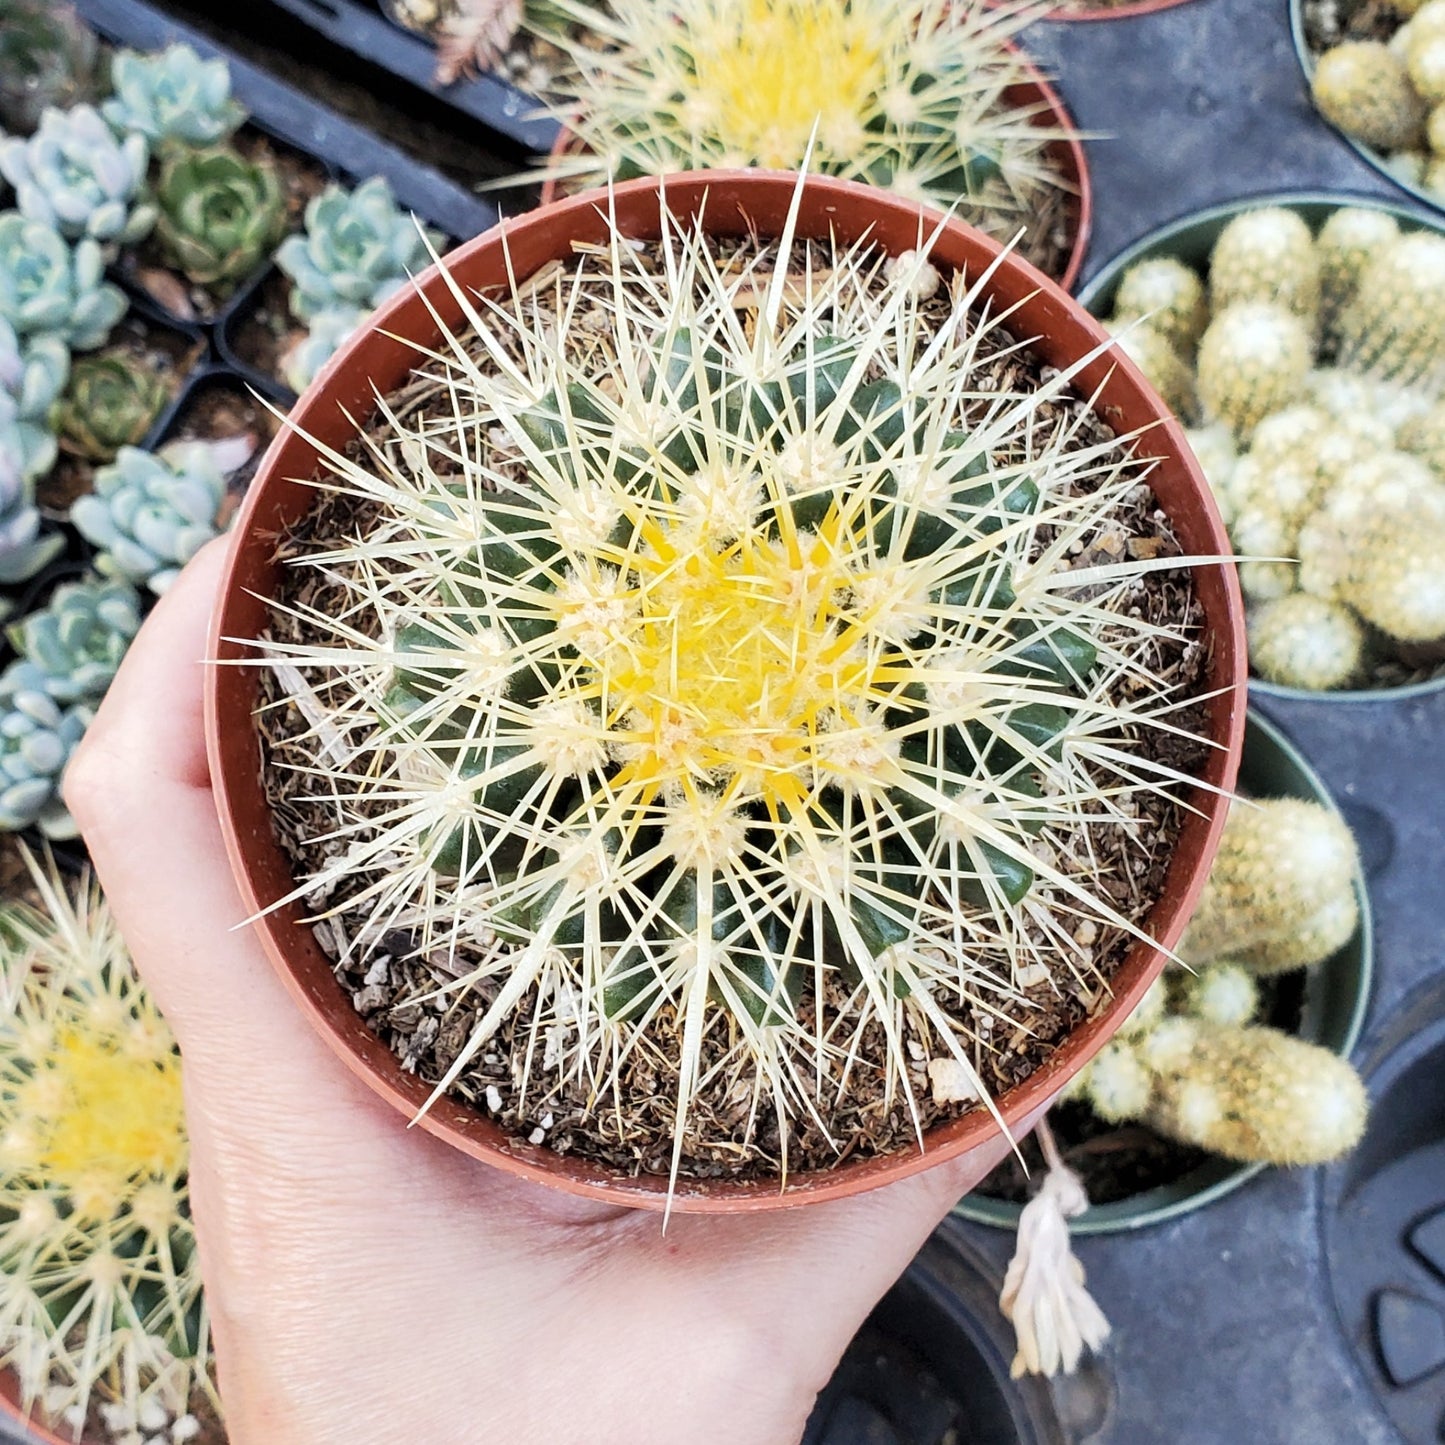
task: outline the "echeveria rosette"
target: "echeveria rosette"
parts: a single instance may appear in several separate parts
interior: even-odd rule
[[[33,492],[27,472],[27,452],[19,424],[4,420],[4,397],[0,394],[0,584],[11,585],[30,579],[58,555],[65,545],[61,534],[42,535],[40,515],[34,504]]]
[[[148,55],[129,50],[118,51],[110,64],[113,96],[102,104],[101,113],[117,134],[141,134],[153,148],[176,146],[197,148],[215,145],[229,137],[246,119],[246,110],[232,98],[229,65],[221,58],[204,59],[187,44],[173,44],[161,52]]]
[[[230,148],[219,147],[197,152],[183,152],[166,157],[157,185],[157,237],[167,257],[191,280],[225,296],[258,267],[284,232],[286,224],[285,200],[275,170],[267,164],[252,164]]]
[[[122,446],[138,444],[147,434],[169,400],[169,389],[160,377],[129,357],[105,354],[75,361],[69,386],[57,409],[60,448],[93,462],[110,462]]]
[[[286,238],[276,253],[276,261],[292,282],[291,309],[298,319],[309,322],[323,312],[351,308],[369,312],[430,263],[427,241],[411,214],[398,208],[388,180],[377,176],[350,192],[338,184],[329,187],[307,205],[304,234]]]
[[[155,208],[143,197],[149,156],[146,137],[132,133],[118,140],[93,106],[81,105],[67,111],[46,109],[37,132],[28,139],[10,138],[0,142],[0,171],[14,188],[20,213],[53,227],[68,239],[89,239],[118,246],[133,243],[148,234],[155,221]]]
[[[365,313],[358,308],[339,308],[320,312],[311,319],[306,335],[282,357],[281,367],[283,379],[290,388],[299,394],[307,388],[325,363],[354,332],[365,318]]]
[[[47,472],[56,460],[56,440],[49,424],[49,416],[69,377],[70,352],[56,336],[40,335],[22,343],[9,323],[0,317],[0,428],[8,428],[19,441],[25,478],[33,479]]]
[[[92,719],[94,710],[85,704],[63,706],[47,693],[24,686],[17,674],[16,663],[0,679],[0,831],[12,832],[36,825],[48,838],[71,839],[79,832],[62,799],[60,789],[65,767]]]
[[[95,561],[98,571],[163,593],[195,553],[219,532],[218,515],[226,493],[226,479],[212,446],[203,442],[181,442],[153,454],[131,447],[122,448],[113,464],[96,471],[92,493],[75,500],[69,518],[82,535],[102,550]]]
[[[98,705],[142,623],[140,594],[126,581],[90,579],[58,586],[44,609],[28,615],[5,630],[18,656],[5,675],[16,688],[43,693],[65,706],[82,701]]]
[[[41,335],[50,335],[74,350],[91,350],[103,344],[127,308],[124,293],[104,279],[104,256],[98,243],[87,238],[71,246],[55,228],[14,211],[0,213],[0,319],[7,321],[21,340]]]

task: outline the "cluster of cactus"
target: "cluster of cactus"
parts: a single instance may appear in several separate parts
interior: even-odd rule
[[[1278,206],[1242,212],[1223,229],[1210,258],[1207,285],[1190,267],[1168,257],[1141,261],[1122,276],[1109,328],[1182,419],[1229,528],[1249,609],[1251,659],[1256,672],[1273,682],[1314,690],[1344,687],[1365,677],[1373,661],[1445,638],[1445,281],[1445,236],[1406,230],[1387,212],[1354,207],[1334,211],[1315,236],[1299,214]]]
[[[1311,84],[1315,103],[1327,120],[1360,142],[1387,155],[1390,169],[1407,183],[1418,185],[1437,197],[1445,198],[1445,0],[1394,0],[1390,7],[1402,22],[1388,41],[1350,39],[1326,49],[1317,62]]]
[[[550,1030],[547,1054],[607,1092],[637,1043],[671,1062],[673,1169],[679,1168],[705,1037],[730,1039],[725,1070],[781,1116],[816,1115],[805,1082],[848,1034],[880,1022],[889,1092],[914,1100],[917,1040],[975,1080],[972,1042],[949,1014],[981,987],[1002,1003],[1057,966],[1057,951],[1035,921],[1055,898],[1072,914],[1122,924],[1118,910],[1044,840],[1084,837],[1114,814],[1116,797],[1180,784],[1177,772],[1147,782],[1121,759],[1180,685],[1149,673],[1146,624],[1127,599],[1148,563],[1120,560],[1100,585],[1070,586],[1066,562],[1138,487],[1127,448],[1071,448],[1067,430],[1036,431],[1037,410],[1068,387],[1074,370],[994,393],[985,415],[961,421],[997,322],[978,313],[982,281],[947,283],[920,253],[906,253],[883,272],[868,253],[839,249],[805,273],[799,241],[743,259],[769,299],[746,329],[737,322],[734,269],[719,267],[695,222],[664,238],[654,271],[619,234],[559,280],[555,330],[520,297],[483,315],[455,288],[469,331],[438,343],[437,414],[409,422],[390,415],[388,442],[361,463],[333,455],[339,485],[379,510],[376,527],[294,559],[355,592],[326,610],[297,603],[309,640],[264,644],[285,688],[300,688],[319,748],[299,782],[341,802],[354,843],[326,872],[341,896],[415,933],[436,956],[492,938],[462,986],[484,985],[494,999],[437,1089],[448,1090],[531,993],[575,1000],[566,1014],[517,1014],[519,1029]],[[367,756],[340,781],[328,739],[343,734]],[[586,322],[604,296],[613,338],[602,356]]]
[[[101,549],[95,564],[98,572],[163,593],[174,581],[182,566],[219,531],[219,514],[226,495],[226,476],[215,447],[208,442],[171,442],[155,454],[122,446],[114,463],[95,472],[92,492],[75,500],[69,518],[82,535]]]
[[[101,1416],[116,1439],[181,1441],[195,1436],[193,1407],[217,1408],[206,1314],[188,1198],[188,1159],[179,1058],[169,1031],[140,983],[104,900],[89,877],[72,884],[29,856],[36,902],[7,901],[0,919],[0,1137],[0,1367],[13,1372],[22,1409],[78,1440],[91,1411]]]
[[[1328,1050],[1255,1021],[1261,1004],[1259,979],[1322,962],[1349,941],[1359,923],[1355,887],[1359,867],[1353,838],[1337,814],[1318,804],[1284,799],[1234,804],[1203,898],[1178,952],[1188,968],[1170,965],[1115,1037],[1071,1084],[1068,1096],[1083,1100],[1108,1123],[1140,1119],[1168,1138],[1241,1162],[1307,1165],[1335,1159],[1359,1142],[1367,1105],[1362,1084],[1349,1064]]]
[[[568,185],[716,167],[809,168],[892,189],[909,198],[948,209],[1000,240],[1009,241],[1034,221],[1060,183],[1044,154],[1063,134],[1008,101],[1007,92],[1031,74],[1010,40],[1039,10],[1031,4],[958,5],[950,0],[679,0],[557,0],[553,7],[568,24],[553,38],[567,58],[553,82],[551,104],[558,119],[575,130],[580,145],[549,160],[547,173]],[[1043,236],[1028,236],[1024,253]]]
[[[0,831],[15,831],[35,825],[52,838],[74,837],[76,829],[60,795],[64,771],[141,622],[140,597],[127,582],[84,580],[58,586],[44,609],[31,613],[6,630],[17,657],[0,676]]]
[[[331,353],[369,312],[429,265],[431,240],[410,213],[398,207],[389,183],[384,177],[374,177],[352,191],[334,183],[306,206],[304,233],[288,237],[277,250],[276,261],[291,282],[290,309],[308,328],[307,338],[287,356],[286,378],[296,391],[303,390]]]

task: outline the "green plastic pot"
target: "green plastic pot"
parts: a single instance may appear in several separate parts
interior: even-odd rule
[[[1406,181],[1393,171],[1384,155],[1336,126],[1331,126],[1337,133],[1364,161],[1398,187],[1414,196],[1423,204],[1437,210],[1445,209],[1445,200],[1414,183]],[[1317,61],[1309,46],[1305,31],[1302,0],[1290,0],[1289,8],[1291,29],[1295,51],[1304,75],[1307,89],[1311,88]],[[1325,124],[1330,124],[1322,115],[1318,118]]]
[[[1354,937],[1332,957],[1307,971],[1298,1036],[1348,1057],[1360,1037],[1369,1004],[1373,966],[1373,936],[1369,897],[1362,878],[1355,883],[1361,921]],[[1170,1184],[1119,1201],[1094,1206],[1069,1226],[1076,1234],[1120,1233],[1164,1222],[1228,1196],[1270,1166],[1260,1163],[1246,1165],[1216,1157]],[[1248,716],[1239,783],[1241,792],[1254,797],[1290,797],[1319,802],[1337,813],[1338,809],[1320,777],[1282,732],[1253,710]],[[1014,1231],[1023,1206],[970,1193],[952,1211],[957,1217]]]
[[[1176,258],[1204,275],[1215,243],[1227,223],[1241,212],[1265,206],[1281,206],[1297,212],[1316,233],[1332,213],[1346,206],[1384,211],[1394,216],[1406,230],[1432,230],[1445,235],[1445,221],[1436,221],[1402,205],[1346,193],[1300,192],[1251,196],[1193,213],[1150,233],[1113,258],[1082,290],[1078,299],[1095,317],[1106,318],[1113,311],[1116,292],[1124,272],[1139,261],[1162,256]],[[1445,689],[1445,669],[1439,676],[1399,687],[1316,691],[1283,686],[1251,676],[1248,684],[1252,694],[1300,701],[1375,702],[1404,699]]]

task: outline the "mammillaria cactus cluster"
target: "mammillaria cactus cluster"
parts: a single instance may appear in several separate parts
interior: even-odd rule
[[[73,884],[29,857],[37,903],[6,901],[0,924],[0,1136],[0,1366],[15,1373],[21,1407],[77,1439],[93,1410],[112,1438],[180,1445],[200,1434],[194,1409],[213,1417],[217,1404],[187,1183],[188,1149],[183,1115],[180,1062],[170,1033],[138,979],[108,908],[89,876]]]
[[[1445,0],[1394,0],[1382,7],[1361,7],[1360,22],[1372,28],[1381,13],[1393,12],[1397,27],[1390,39],[1355,38],[1347,22],[1343,40],[1336,32],[1316,38],[1325,46],[1318,58],[1311,84],[1315,103],[1326,119],[1357,140],[1385,154],[1390,169],[1408,183],[1419,185],[1436,197],[1445,200]]]
[[[1189,969],[1170,967],[1116,1036],[1070,1086],[1069,1096],[1083,1099],[1106,1122],[1141,1120],[1171,1139],[1238,1161],[1302,1166],[1336,1159],[1359,1142],[1367,1108],[1363,1086],[1349,1064],[1330,1051],[1254,1021],[1261,1006],[1258,980],[1322,962],[1351,938],[1359,922],[1355,888],[1359,865],[1352,836],[1336,813],[1316,803],[1283,799],[1234,804],[1209,882],[1179,952]]]
[[[1316,690],[1337,688],[1429,664],[1429,650],[1445,641],[1445,457],[1440,445],[1445,374],[1445,236],[1406,230],[1387,212],[1350,207],[1334,212],[1315,235],[1298,213],[1269,206],[1237,215],[1222,231],[1209,262],[1208,288],[1190,268],[1167,258],[1144,260],[1121,277],[1110,327],[1122,334],[1133,357],[1192,429],[1189,434],[1241,556],[1240,577],[1248,600],[1251,658],[1257,673],[1273,682]]]

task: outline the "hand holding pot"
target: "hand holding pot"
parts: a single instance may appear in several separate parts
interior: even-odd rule
[[[216,817],[202,734],[202,668],[208,616],[229,543],[206,547],[163,599],[132,648],[68,774],[66,794],[138,966],[181,1042],[191,1143],[191,1191],[231,1439],[237,1445],[381,1445],[403,1436],[437,1445],[709,1441],[779,1445],[797,1440],[815,1396],[865,1315],[951,1205],[1004,1154],[1004,1141],[885,1189],[803,1210],[674,1218],[664,1235],[658,1215],[584,1201],[508,1177],[414,1130],[342,1067],[287,997],[243,919]]]

